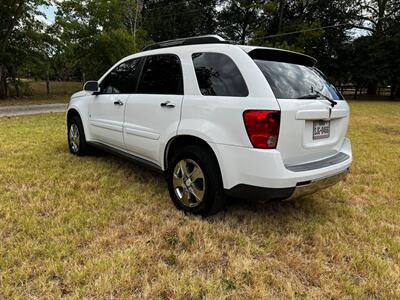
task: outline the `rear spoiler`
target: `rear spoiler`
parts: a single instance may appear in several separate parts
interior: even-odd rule
[[[310,56],[303,54],[284,50],[269,48],[256,48],[249,51],[248,54],[252,59],[263,60],[282,62],[303,65],[311,67],[317,63],[316,59]]]

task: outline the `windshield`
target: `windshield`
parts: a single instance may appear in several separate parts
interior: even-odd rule
[[[264,60],[254,60],[262,72],[269,83],[277,99],[301,99],[317,91],[334,100],[342,100],[343,98],[333,85],[329,83],[324,75],[320,71],[315,68],[297,64]]]

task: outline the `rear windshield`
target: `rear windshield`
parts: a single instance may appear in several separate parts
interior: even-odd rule
[[[326,77],[316,68],[297,64],[282,62],[263,60],[254,60],[264,75],[271,87],[277,99],[298,99],[304,97],[313,93],[313,91],[317,91],[325,95],[334,100],[342,100],[343,98],[333,85],[328,82]]]

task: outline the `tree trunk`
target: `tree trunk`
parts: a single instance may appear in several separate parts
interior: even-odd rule
[[[18,97],[19,99],[20,95],[19,82],[20,81],[16,78],[13,78],[14,87],[15,89],[16,97]]]
[[[394,100],[398,94],[399,92],[397,84],[397,80],[395,79],[393,79],[391,83],[390,96],[390,100]]]
[[[278,30],[278,34],[281,33],[282,29],[283,20],[284,6],[284,0],[280,0],[279,7],[279,17]]]
[[[1,99],[3,99],[7,98],[8,94],[8,90],[7,79],[4,75],[0,83],[0,87],[2,95],[1,94]]]
[[[6,97],[6,87],[4,83],[5,82],[4,78],[5,80],[5,74],[3,74],[3,67],[4,66],[0,65],[0,99],[5,99]]]
[[[372,96],[376,96],[377,94],[377,83],[375,82],[371,83],[369,83],[367,87],[367,94]]]
[[[245,45],[246,44],[247,30],[248,27],[247,16],[245,16],[245,19],[242,25],[242,29],[240,35],[240,41],[241,45]],[[246,13],[247,15],[247,12]]]
[[[50,70],[46,69],[46,89],[47,95],[48,97],[51,93],[51,89],[49,77],[49,71]]]
[[[23,10],[25,3],[23,0],[20,0],[17,7],[14,15],[12,20],[8,23],[8,28],[5,28],[4,31],[5,34],[1,36],[0,43],[0,98],[5,98],[7,95],[8,90],[7,85],[7,84],[4,72],[5,67],[4,60],[4,56],[8,45],[8,41],[12,32],[23,12]]]
[[[244,28],[243,30],[240,37],[240,43],[241,45],[245,45],[246,43],[246,31]]]
[[[354,100],[358,99],[357,98],[359,88],[359,84],[357,84],[355,89]]]
[[[8,87],[7,78],[5,77],[3,77],[4,91],[5,98],[7,98],[9,95],[9,91]]]

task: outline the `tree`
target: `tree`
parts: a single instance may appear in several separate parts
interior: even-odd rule
[[[356,15],[356,7],[351,1],[343,0],[311,0],[307,1],[297,0],[293,1],[285,0],[276,0],[275,3],[277,8],[271,17],[268,21],[261,25],[250,42],[251,44],[255,44],[283,48],[305,53],[314,57],[318,60],[318,67],[332,79],[336,81],[340,81],[344,65],[341,55],[344,51],[343,50],[350,41],[350,37],[347,30],[352,28],[352,21]]]
[[[400,14],[400,0],[358,0],[357,4],[360,13],[358,17],[359,25],[356,25],[357,28],[363,29],[369,31],[373,34],[378,35],[383,35],[388,28],[391,22],[397,18]]]
[[[396,97],[400,97],[400,42],[400,18],[398,15],[396,19],[392,20],[389,24],[386,37],[383,42],[382,48],[386,50],[386,53],[384,57],[387,67],[387,73],[389,76],[389,82],[391,86],[391,91],[390,98],[393,99]]]
[[[242,44],[246,44],[253,35],[267,20],[271,18],[271,14],[277,10],[277,7],[274,2],[270,1],[232,0],[221,2],[222,9],[218,14],[218,19],[219,31],[230,40]]]
[[[134,38],[130,33],[122,29],[116,29],[93,36],[92,45],[85,50],[79,60],[79,65],[87,80],[96,80],[115,63],[122,58],[136,52]]]
[[[90,0],[83,2],[79,0],[62,1],[59,4],[53,31],[60,43],[57,52],[56,57],[60,67],[65,70],[66,75],[79,73],[83,80],[90,79],[97,79],[113,64],[123,57],[136,52],[145,44],[149,43],[145,32],[141,29],[135,30],[133,24],[137,21],[138,15],[134,10],[140,7],[136,1],[128,0],[123,1],[117,0],[99,0],[101,1]],[[63,67],[59,64],[65,64]]]
[[[0,98],[6,98],[8,91],[7,77],[11,75],[11,80],[17,85],[16,74],[18,69],[23,63],[27,63],[27,53],[33,46],[29,43],[37,41],[39,34],[35,34],[43,29],[43,24],[34,16],[41,15],[37,8],[41,5],[47,5],[49,1],[43,0],[3,0],[0,4],[0,64]],[[18,85],[16,89],[18,93]]]
[[[392,86],[391,95],[393,99],[398,80],[398,73],[397,69],[393,63],[398,56],[399,50],[396,46],[398,43],[400,11],[400,0],[358,0],[357,5],[360,12],[357,19],[358,23],[355,27],[369,31],[371,35],[366,39],[361,40],[365,43],[367,39],[370,47],[372,47],[374,58],[366,57],[368,55],[365,50],[360,52],[361,57],[364,57],[370,64],[375,66],[376,70],[386,70],[383,72],[372,72],[378,74],[374,80],[367,80],[368,95],[376,95],[377,87],[379,83],[385,83]],[[356,40],[355,44],[356,48],[359,44]]]
[[[216,22],[215,18],[216,12],[216,0],[189,0],[185,1],[179,0],[156,0],[144,2],[143,10],[143,27],[153,41],[161,41],[173,39],[206,34],[215,33],[216,29]]]

